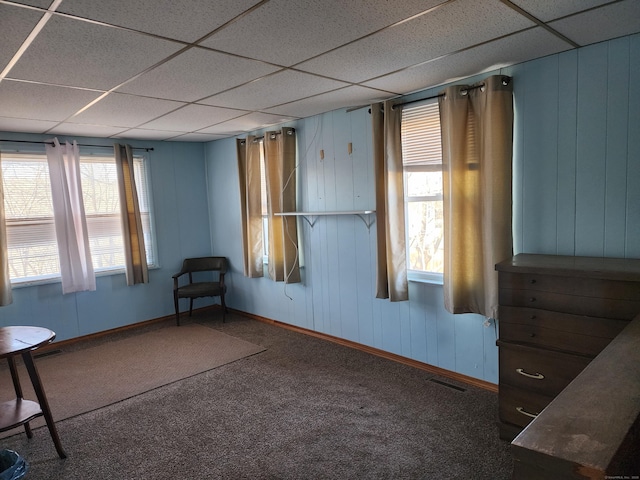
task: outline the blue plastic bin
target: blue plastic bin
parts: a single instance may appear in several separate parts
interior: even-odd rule
[[[8,449],[0,450],[0,480],[16,480],[24,478],[28,469],[28,465],[23,457],[16,452]]]

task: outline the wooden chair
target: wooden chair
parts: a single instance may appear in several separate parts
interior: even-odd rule
[[[190,298],[189,317],[192,313],[193,303],[194,298],[207,297],[220,297],[221,306],[223,310],[223,323],[225,320],[225,315],[227,311],[225,300],[226,286],[224,282],[224,278],[228,268],[228,260],[224,257],[201,257],[197,258],[190,258],[184,259],[182,268],[179,272],[172,276],[174,285],[173,290],[175,308],[176,322],[178,326],[180,325],[179,298]],[[212,277],[201,280],[197,278],[199,275],[192,275],[198,272],[210,272]],[[188,273],[188,283],[181,286],[179,284],[179,278]],[[198,281],[193,281],[195,276]]]

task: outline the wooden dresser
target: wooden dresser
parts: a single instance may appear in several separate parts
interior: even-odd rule
[[[499,398],[500,437],[510,441],[604,349],[609,343],[640,311],[640,260],[630,259],[580,257],[527,254],[520,254],[496,265],[499,277]]]

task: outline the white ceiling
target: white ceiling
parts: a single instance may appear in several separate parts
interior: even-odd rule
[[[0,131],[140,139],[187,141],[210,141],[341,108],[358,106],[428,88],[494,69],[640,31],[640,0],[145,0],[0,0]]]

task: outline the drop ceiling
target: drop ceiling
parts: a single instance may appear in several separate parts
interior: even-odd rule
[[[358,106],[414,92],[487,71],[640,31],[640,1],[636,0],[305,0],[0,0],[0,131],[61,135],[177,141],[208,141],[253,131],[336,109]]]

